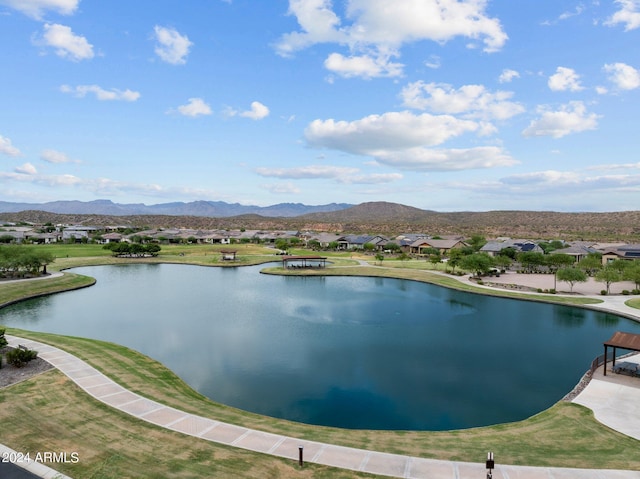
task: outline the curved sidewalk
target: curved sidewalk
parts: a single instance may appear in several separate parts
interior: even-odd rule
[[[156,425],[205,440],[298,461],[300,445],[304,448],[304,461],[311,463],[387,476],[411,479],[468,479],[486,477],[485,463],[470,463],[435,460],[370,451],[303,440],[250,429],[187,413],[143,397],[125,389],[94,368],[78,358],[58,348],[42,343],[7,335],[10,346],[22,345],[37,350],[40,357],[48,361],[71,379],[87,393],[100,401],[135,417]],[[633,471],[556,468],[547,467],[541,468],[498,464],[493,474],[494,479],[576,478],[581,479],[640,479],[640,472]]]

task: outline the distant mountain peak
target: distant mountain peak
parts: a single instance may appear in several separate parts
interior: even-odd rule
[[[306,205],[299,203],[283,203],[264,207],[217,201],[198,200],[191,202],[177,202],[149,205],[140,203],[132,204],[119,204],[107,199],[99,199],[85,202],[76,200],[41,203],[24,203],[0,202],[0,213],[15,213],[30,210],[34,210],[60,214],[89,214],[119,216],[144,215],[191,216],[216,217],[226,217],[253,214],[268,217],[293,217],[316,212],[332,212],[351,207],[352,204],[336,203],[314,206]]]

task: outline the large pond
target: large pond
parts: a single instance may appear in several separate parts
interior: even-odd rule
[[[182,265],[130,265],[79,268],[73,271],[97,278],[95,287],[26,301],[0,310],[0,325],[107,340],[131,347],[165,364],[195,389],[214,400],[252,412],[308,423],[349,428],[439,430],[474,427],[523,419],[550,407],[574,387],[594,357],[602,353],[602,344],[616,330],[640,332],[640,324],[616,316],[574,308],[475,295],[405,280],[351,277],[290,277],[259,275],[260,267],[212,268]]]

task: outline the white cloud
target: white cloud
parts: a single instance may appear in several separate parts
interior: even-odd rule
[[[283,56],[289,56],[296,51],[300,50],[317,43],[337,42],[342,43],[347,42],[348,36],[337,28],[340,24],[340,19],[331,9],[331,0],[290,0],[288,14],[295,16],[303,32],[294,32],[283,35],[282,39],[276,46],[277,52]]]
[[[429,110],[435,113],[460,114],[466,114],[466,118],[476,118],[504,120],[524,112],[524,107],[518,103],[508,101],[514,94],[506,91],[488,92],[483,85],[465,85],[456,90],[450,85],[446,84],[428,83],[418,81],[405,86],[401,93],[404,105],[411,108],[423,110]]]
[[[430,55],[429,59],[424,62],[425,66],[432,69],[439,69],[441,66],[441,58],[437,55]]]
[[[46,11],[51,10],[64,15],[72,15],[76,10],[80,0],[0,0],[0,5],[5,5],[15,9],[37,20],[41,20]]]
[[[255,120],[260,120],[268,116],[270,112],[268,107],[257,101],[251,102],[251,108],[250,110],[239,113],[239,116],[249,118]]]
[[[587,113],[585,105],[582,102],[576,101],[561,106],[559,110],[553,111],[544,106],[538,108],[538,112],[541,116],[537,119],[533,120],[527,128],[523,131],[523,135],[527,137],[538,136],[550,136],[554,138],[560,138],[573,133],[596,129],[599,116],[593,113]]]
[[[591,170],[605,170],[610,171],[616,169],[640,169],[640,162],[635,163],[631,163],[613,164],[614,163],[609,164],[597,165],[591,166],[586,169]]]
[[[42,38],[44,45],[55,48],[55,53],[62,58],[68,59],[74,61],[79,61],[94,58],[93,46],[89,43],[85,37],[74,34],[70,27],[58,24],[47,24],[44,25],[44,30]]]
[[[579,192],[588,191],[593,192],[597,190],[610,191],[640,191],[640,175],[611,175],[589,176],[581,172],[572,171],[566,172],[554,170],[526,173],[503,178],[499,181],[508,187],[511,192],[539,194],[543,192],[566,192],[570,191]]]
[[[462,2],[455,0],[404,0],[400,2],[390,2],[386,0],[347,0],[343,19],[334,11],[330,0],[289,0],[289,14],[296,17],[301,30],[283,35],[275,47],[280,55],[287,56],[315,44],[326,43],[339,44],[349,48],[349,56],[333,52],[325,62],[325,66],[345,76],[362,76],[369,78],[376,76],[398,76],[402,64],[389,62],[389,58],[398,56],[402,44],[426,40],[444,43],[456,37],[464,37],[483,42],[485,52],[493,52],[501,49],[507,39],[498,19],[488,17],[485,13],[486,0],[477,0]]]
[[[417,115],[407,111],[401,112],[389,112],[382,115],[371,115],[356,121],[315,120],[305,129],[305,138],[312,146],[336,149],[355,154],[371,155],[374,151],[392,149],[401,149],[419,146],[432,146],[441,144],[449,139],[465,133],[475,131],[479,128],[476,122],[461,120],[449,115],[434,116],[426,113]]]
[[[268,168],[262,167],[255,170],[258,175],[266,177],[272,177],[284,179],[330,179],[342,184],[379,184],[393,182],[402,179],[403,175],[396,173],[374,174],[362,174],[358,168],[324,165],[308,165],[310,166],[287,168]]]
[[[96,98],[101,101],[126,101],[131,102],[136,101],[141,97],[140,93],[128,89],[123,91],[114,88],[110,90],[106,90],[97,85],[79,85],[75,87],[72,87],[68,85],[62,85],[59,90],[64,93],[74,94],[77,97],[83,98],[90,93],[94,94]]]
[[[620,90],[632,90],[640,87],[640,71],[627,64],[621,63],[616,63],[612,64],[607,64],[603,67],[605,72],[609,73],[609,78]]]
[[[74,163],[78,163],[78,161],[70,159],[65,153],[56,150],[50,149],[46,149],[41,152],[40,157],[41,160],[46,162],[55,164]]]
[[[426,113],[418,115],[406,111],[372,115],[352,122],[329,120],[314,120],[305,131],[305,138],[311,146],[334,149],[352,154],[372,156],[377,162],[404,169],[441,171],[474,168],[486,168],[512,165],[517,162],[501,149],[496,147],[482,147],[466,149],[430,149],[448,140],[468,132],[479,132],[485,127],[481,123],[458,119],[449,115],[434,116]]]
[[[16,157],[21,156],[21,153],[19,149],[13,146],[10,139],[0,135],[0,154],[4,154],[9,156]]]
[[[551,187],[560,184],[564,186],[576,183],[579,179],[579,175],[574,172],[564,172],[553,170],[545,170],[547,171],[535,172],[531,172],[522,174],[518,174],[500,179],[502,183],[512,185],[546,185],[546,187]]]
[[[549,88],[553,91],[579,91],[584,88],[580,85],[580,77],[573,69],[564,67],[558,67],[555,74],[554,74],[549,77],[548,84]]]
[[[290,182],[285,182],[287,183],[265,184],[261,185],[261,188],[265,189],[270,192],[276,194],[297,194],[301,193],[301,190]]]
[[[258,175],[265,177],[271,177],[289,179],[337,179],[352,175],[359,172],[358,168],[324,165],[309,165],[309,166],[289,168],[272,168],[260,167],[255,170]]]
[[[423,171],[455,171],[471,169],[480,169],[511,166],[519,163],[502,149],[498,147],[489,146],[464,149],[433,149],[417,147],[398,151],[391,150],[378,152],[375,156],[377,161],[386,165],[406,170]]]
[[[209,105],[205,103],[203,99],[199,98],[190,98],[187,104],[182,105],[177,108],[178,112],[185,116],[195,117],[203,115],[211,115],[212,111]]]
[[[346,57],[338,53],[333,53],[325,60],[324,65],[326,69],[346,78],[355,77],[371,78],[378,77],[396,77],[402,75],[403,64],[391,62],[389,57],[385,56],[378,56],[376,59],[368,55],[354,56]]]
[[[27,163],[24,164],[20,166],[16,167],[14,171],[17,173],[28,175],[33,175],[37,174],[37,170],[33,164],[27,162]]]
[[[186,35],[182,35],[172,28],[162,27],[156,25],[154,28],[157,44],[154,52],[165,62],[176,65],[186,63],[186,58],[193,43],[188,38]]]
[[[611,16],[605,23],[605,25],[614,26],[621,23],[625,25],[625,31],[633,30],[640,27],[640,0],[615,0],[615,3],[619,5],[620,9]]]
[[[520,76],[519,72],[516,71],[511,69],[504,69],[500,75],[498,79],[500,83],[507,83],[511,82],[514,78],[519,78]]]
[[[542,25],[556,25],[559,21],[563,21],[573,17],[581,15],[584,12],[585,8],[581,3],[580,5],[576,6],[573,11],[566,11],[562,13],[554,20],[549,20],[542,22]]]

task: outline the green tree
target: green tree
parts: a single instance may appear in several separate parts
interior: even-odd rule
[[[149,254],[152,256],[157,256],[161,250],[161,249],[160,245],[153,243],[144,246],[144,249],[145,253]]]
[[[517,250],[513,247],[510,246],[499,251],[497,256],[510,258],[511,260],[515,260],[517,256]]]
[[[537,252],[522,252],[517,255],[517,260],[521,263],[523,268],[528,272],[537,272],[541,266],[545,265],[545,258],[544,254]]]
[[[437,268],[437,264],[441,263],[442,259],[442,258],[439,252],[438,253],[430,254],[428,259],[431,264],[433,265],[434,269]]]
[[[632,262],[629,266],[625,268],[623,275],[623,279],[631,281],[635,284],[636,289],[640,290],[640,261],[637,260]]]
[[[375,256],[376,261],[381,265],[384,259],[384,254],[380,252],[378,252]]]
[[[460,262],[460,267],[465,270],[472,272],[479,276],[487,274],[491,269],[494,265],[493,258],[488,255],[484,253],[474,253],[474,254],[463,257]]]
[[[550,242],[539,242],[538,245],[541,249],[542,248],[545,254],[549,254],[553,251],[564,248],[564,243],[561,241],[557,240],[553,240]]]
[[[588,278],[587,274],[582,270],[578,268],[574,267],[559,268],[556,273],[556,278],[561,281],[566,282],[570,284],[570,291],[572,292],[575,283],[580,282],[586,282]]]
[[[463,249],[459,248],[455,248],[451,250],[450,249],[447,261],[447,266],[451,266],[451,274],[455,274],[455,269],[459,266],[462,259],[465,255]]]
[[[289,241],[286,239],[282,238],[278,238],[279,239],[276,239],[274,245],[275,243],[276,248],[282,251],[287,251],[289,247]]]
[[[309,240],[307,243],[307,247],[315,251],[319,251],[321,248],[320,242],[317,240]]]
[[[385,249],[395,254],[400,252],[401,251],[401,247],[396,243],[392,242],[390,242],[385,245]]]
[[[512,264],[512,260],[509,256],[501,255],[497,255],[494,259],[494,264],[502,270],[506,270]]]
[[[579,268],[584,270],[589,276],[593,276],[596,272],[602,268],[602,258],[601,254],[595,253],[589,253],[588,255],[580,260],[577,265]]]
[[[610,287],[612,283],[619,282],[622,278],[621,274],[615,269],[611,267],[607,266],[606,267],[597,272],[595,277],[597,281],[605,283],[606,287],[606,293],[609,294],[610,292]]]
[[[363,249],[364,251],[369,253],[373,252],[376,248],[376,246],[372,243],[364,243],[363,245]]]
[[[624,275],[624,272],[629,265],[630,265],[630,261],[620,260],[622,259],[617,259],[613,261],[612,261],[607,264],[607,266],[617,271],[622,275]]]
[[[561,268],[566,268],[574,264],[574,259],[572,256],[565,254],[549,254],[545,256],[545,263],[549,269],[554,275],[554,289],[556,289],[556,284],[557,279],[556,275],[557,271]]]
[[[477,235],[472,235],[471,239],[469,241],[470,246],[472,247],[475,252],[479,251],[487,242],[484,236],[479,235],[475,234]]]
[[[5,336],[6,329],[4,328],[0,328],[0,348],[2,348],[8,344],[8,342]]]

